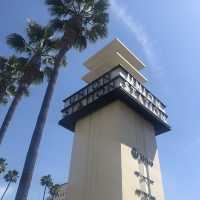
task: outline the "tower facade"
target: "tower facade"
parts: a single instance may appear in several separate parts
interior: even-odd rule
[[[59,124],[75,133],[70,172],[69,179],[68,196],[68,200],[138,200],[164,200],[164,196],[160,166],[156,141],[156,136],[170,130],[167,120],[167,116],[164,104],[147,89],[143,85],[147,80],[139,71],[145,66],[138,58],[117,39],[115,39],[105,47],[87,60],[84,64],[90,70],[82,79],[88,84],[77,92],[64,100],[63,117]]]

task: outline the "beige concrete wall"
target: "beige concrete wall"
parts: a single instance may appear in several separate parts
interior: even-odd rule
[[[155,139],[154,130],[150,123],[146,121],[135,112],[123,103],[119,101],[116,101],[102,108],[77,122],[73,148],[68,193],[68,200],[134,200],[141,199],[135,194],[135,190],[138,189],[148,192],[148,188],[146,184],[140,182],[138,177],[133,172],[138,171],[146,176],[146,169],[143,163],[139,162],[133,158],[131,153],[132,147],[136,147],[145,155],[154,161],[154,167],[148,167],[149,174],[151,178],[155,182],[151,187],[151,194],[156,197],[156,200],[164,200],[160,170],[159,161]]]

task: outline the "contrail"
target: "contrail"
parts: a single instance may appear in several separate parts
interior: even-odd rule
[[[151,40],[148,34],[145,30],[142,24],[135,20],[133,16],[129,14],[129,11],[115,0],[110,0],[111,5],[111,9],[113,13],[117,16],[130,31],[132,33],[133,33],[136,39],[141,46],[142,48],[148,63],[149,63],[152,69],[159,73],[161,72],[161,68],[158,64],[158,60],[155,53]]]

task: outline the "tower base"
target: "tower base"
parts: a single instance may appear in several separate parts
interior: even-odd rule
[[[147,121],[140,115],[121,101],[115,101],[109,104],[79,120],[76,124],[75,129],[75,133],[69,181],[68,200],[135,200],[139,199],[158,200],[164,200],[164,195],[157,148],[155,135],[155,131],[151,123]]]

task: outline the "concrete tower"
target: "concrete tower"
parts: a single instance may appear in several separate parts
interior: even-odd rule
[[[105,47],[87,60],[84,64],[90,70],[82,79],[88,84],[77,92],[64,100],[63,117],[59,123],[64,127],[75,132],[68,191],[68,200],[164,200],[164,195],[158,153],[156,142],[156,136],[170,130],[167,120],[167,116],[164,104],[147,89],[143,85],[147,80],[139,71],[145,66],[138,58],[117,39],[115,39]]]

